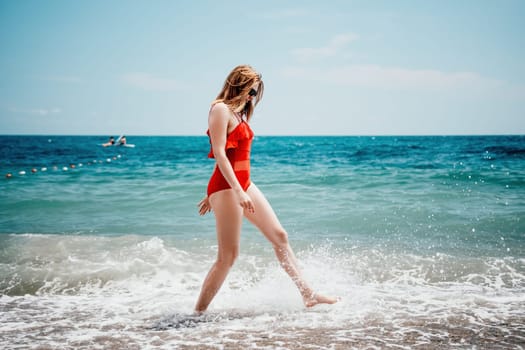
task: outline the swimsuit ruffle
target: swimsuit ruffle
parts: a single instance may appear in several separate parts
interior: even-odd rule
[[[250,127],[245,122],[241,122],[227,137],[225,149],[234,149],[238,147],[240,141],[251,139],[253,138],[254,134]],[[210,149],[208,156],[210,158],[214,158],[213,149]],[[209,131],[207,133],[209,136]]]

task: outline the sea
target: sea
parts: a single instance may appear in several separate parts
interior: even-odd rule
[[[126,141],[136,147],[102,147],[108,136],[41,136],[0,136],[0,349],[525,349],[525,136],[256,136],[252,149],[252,180],[270,201],[288,235],[305,279],[317,292],[341,298],[337,304],[305,308],[294,284],[279,265],[269,241],[245,220],[243,224],[240,255],[207,312],[198,316],[193,311],[203,281],[217,254],[214,214],[199,216],[197,204],[203,197],[215,162],[207,157],[209,142],[206,136],[128,136]]]

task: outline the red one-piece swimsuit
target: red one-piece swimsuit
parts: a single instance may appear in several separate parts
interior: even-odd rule
[[[236,177],[245,192],[251,184],[250,177],[250,157],[251,145],[254,135],[254,134],[247,122],[241,119],[240,123],[227,135],[226,146],[226,154],[233,169]],[[227,189],[230,189],[231,187],[222,174],[218,166],[216,165],[207,187],[207,192],[208,196],[216,192]],[[208,157],[214,159],[213,148],[211,147]],[[209,129],[207,133],[210,138]],[[210,139],[210,146],[211,144],[211,137]]]

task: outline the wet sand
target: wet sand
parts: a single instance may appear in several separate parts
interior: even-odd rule
[[[45,327],[25,329],[26,335],[22,339],[19,335],[11,343],[8,338],[15,338],[13,333],[0,332],[0,338],[3,344],[8,341],[7,349],[17,349],[29,346],[35,349],[139,349],[150,348],[215,350],[220,349],[243,350],[248,348],[257,349],[383,349],[523,349],[525,345],[525,317],[509,319],[502,323],[480,324],[475,327],[466,318],[450,318],[448,324],[434,323],[430,320],[417,320],[404,322],[400,324],[373,322],[366,324],[351,324],[338,328],[289,328],[281,328],[277,321],[274,328],[264,330],[235,330],[227,327],[227,323],[235,320],[223,320],[202,324],[196,323],[183,327],[168,327],[162,330],[121,325],[102,326],[94,323],[80,328],[53,326],[53,320]],[[78,339],[78,334],[87,334],[83,339]],[[75,335],[76,341],[67,334]],[[99,335],[88,336],[94,333]]]

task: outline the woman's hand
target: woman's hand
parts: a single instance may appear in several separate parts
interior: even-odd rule
[[[198,203],[199,213],[199,215],[203,216],[204,215],[211,211],[211,205],[210,205],[208,196],[206,196]]]
[[[254,213],[254,207],[253,203],[251,199],[247,193],[241,190],[237,191],[234,192],[236,193],[238,200],[238,202],[243,209],[246,210],[251,213]]]

